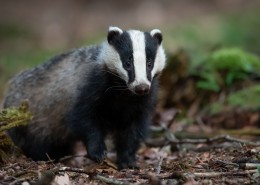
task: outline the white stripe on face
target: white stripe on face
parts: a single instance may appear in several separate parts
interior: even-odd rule
[[[154,62],[154,68],[152,70],[152,76],[153,78],[155,74],[161,72],[165,66],[165,64],[166,58],[165,53],[161,45],[160,45],[157,50],[157,54]]]
[[[146,65],[146,61],[145,42],[145,38],[144,33],[136,30],[130,30],[128,32],[130,36],[132,41],[133,51],[134,66],[135,74],[135,80],[129,85],[131,89],[138,85],[142,84],[151,85],[150,81],[147,78]]]

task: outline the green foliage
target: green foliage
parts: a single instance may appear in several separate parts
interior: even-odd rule
[[[238,48],[224,48],[218,50],[214,52],[200,65],[198,70],[193,74],[201,79],[197,83],[197,87],[203,89],[209,90],[217,92],[223,87],[232,85],[235,81],[248,79],[250,74],[255,74],[260,75],[260,59],[256,56]]]
[[[0,162],[4,162],[7,161],[8,157],[8,154],[7,154],[10,149],[10,148],[12,145],[12,143],[9,138],[5,135],[5,131],[14,127],[25,125],[32,119],[32,115],[29,111],[29,108],[28,101],[24,101],[19,108],[17,108],[13,107],[1,110],[0,111]]]
[[[229,95],[221,102],[220,101],[210,104],[206,107],[207,113],[212,115],[217,114],[223,112],[225,112],[229,110],[233,110],[237,108],[245,110],[255,111],[259,111],[260,109],[260,85],[256,85],[249,87],[239,91],[234,92]]]
[[[249,109],[258,110],[260,110],[260,85],[256,85],[236,92],[231,94],[227,97],[227,104],[233,107],[241,107]]]

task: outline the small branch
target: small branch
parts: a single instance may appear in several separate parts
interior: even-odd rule
[[[65,167],[61,167],[63,168],[58,169],[58,172],[72,172],[79,173],[88,174],[89,176],[89,172],[83,169],[77,168]]]
[[[22,182],[28,181],[31,180],[30,178],[26,177],[27,178],[23,178],[17,179],[9,184],[9,185],[22,184]]]
[[[239,168],[248,170],[251,169],[258,169],[256,168],[260,167],[260,163],[239,163],[238,166],[239,164]]]
[[[239,167],[239,164],[225,161],[220,160],[216,160],[216,162],[224,165],[229,166]]]
[[[55,161],[53,160],[52,160],[48,154],[49,153],[45,153],[48,159],[49,164],[50,162],[55,168],[56,166],[53,162]]]
[[[187,143],[194,144],[202,144],[200,143],[210,144],[216,142],[235,142],[240,143],[246,145],[256,146],[260,146],[260,143],[256,142],[252,142],[247,140],[244,140],[236,138],[226,135],[219,135],[221,136],[216,136],[212,138],[202,139],[172,139],[171,137],[167,137],[168,140],[173,144],[183,144]]]
[[[156,169],[156,174],[159,175],[161,171],[161,166],[164,158],[161,154],[160,157],[157,168]]]
[[[184,173],[183,176],[186,177],[192,176],[192,175],[196,177],[203,178],[209,178],[225,176],[245,176],[253,174],[258,172],[258,170],[246,170],[248,171],[238,172],[206,172],[202,173],[204,172],[198,173],[199,172],[191,173]]]
[[[130,183],[129,182],[125,182],[110,178],[104,177],[106,176],[98,175],[97,174],[96,179],[97,179],[106,183],[118,185],[130,185]]]

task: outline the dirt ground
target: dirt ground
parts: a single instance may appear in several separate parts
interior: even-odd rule
[[[118,171],[114,163],[115,157],[114,153],[108,153],[108,158],[101,164],[92,163],[85,158],[80,157],[73,159],[69,159],[69,161],[63,160],[63,164],[59,163],[45,162],[35,162],[25,157],[13,158],[11,162],[0,169],[0,184],[26,184],[26,182],[30,184],[105,184],[185,184],[189,185],[204,184],[259,184],[260,180],[259,173],[256,166],[260,163],[259,159],[260,147],[247,146],[241,143],[225,142],[210,145],[204,144],[186,144],[178,146],[179,151],[172,151],[174,146],[168,145],[161,147],[142,147],[138,153],[138,161],[139,169],[129,169]],[[77,165],[83,161],[85,164],[78,167]],[[192,146],[189,150],[187,145]]]

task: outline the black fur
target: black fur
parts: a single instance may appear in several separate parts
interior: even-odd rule
[[[151,118],[151,115],[155,107],[155,100],[157,88],[157,79],[153,79],[153,84],[149,94],[142,96],[137,96],[128,90],[126,84],[122,80],[115,76],[100,69],[93,69],[93,74],[86,77],[88,82],[99,82],[97,83],[89,83],[85,85],[80,94],[77,102],[70,111],[67,118],[67,122],[77,135],[84,141],[90,158],[98,162],[102,161],[105,157],[106,149],[104,139],[107,133],[113,133],[117,155],[117,161],[119,169],[131,167],[135,167],[135,154],[140,142],[144,139],[147,133],[147,128]],[[111,87],[118,85],[125,86],[123,90]],[[103,68],[103,66],[99,66],[98,68]]]
[[[153,37],[157,42],[159,45],[160,45],[163,39],[163,37],[161,33],[157,33],[153,35]]]
[[[145,46],[146,58],[147,62],[146,60],[147,67],[146,68],[147,76],[148,80],[152,81],[151,80],[151,72],[154,66],[154,64],[156,56],[158,46],[159,46],[156,40],[156,39],[153,38],[150,34],[151,33],[145,32]]]
[[[135,78],[135,74],[133,60],[133,49],[132,42],[130,36],[128,32],[124,31],[121,35],[117,35],[111,38],[109,38],[107,39],[111,41],[109,42],[115,49],[118,53],[123,64],[124,69],[127,71],[129,79],[128,83],[129,83],[133,82]]]

